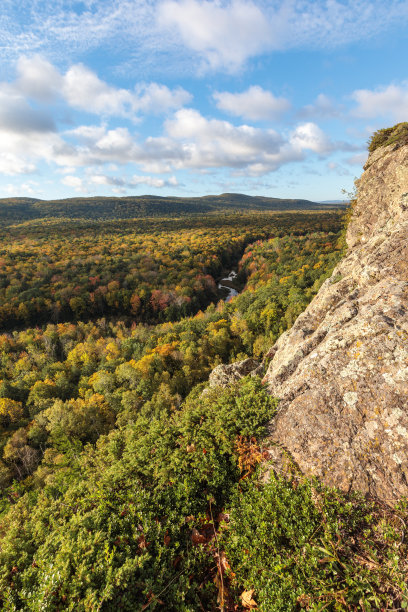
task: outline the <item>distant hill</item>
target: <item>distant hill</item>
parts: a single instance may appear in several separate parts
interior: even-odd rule
[[[338,200],[332,199],[334,200],[329,200],[319,201],[320,204],[340,204],[347,205],[349,204],[349,200]]]
[[[201,214],[226,211],[246,211],[250,210],[259,211],[320,210],[324,208],[340,208],[342,204],[332,203],[325,205],[303,199],[290,199],[274,198],[231,193],[225,193],[220,195],[213,195],[198,197],[164,197],[147,195],[123,197],[86,197],[55,200],[40,200],[32,198],[6,198],[0,199],[0,223],[6,223],[52,217],[61,218],[110,219],[114,218],[121,219],[151,216],[170,216],[183,214]]]

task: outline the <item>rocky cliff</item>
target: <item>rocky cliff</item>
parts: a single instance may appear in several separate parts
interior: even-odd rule
[[[348,252],[306,310],[297,320],[291,330],[282,335],[269,352],[270,363],[264,380],[273,395],[281,399],[278,413],[271,426],[270,453],[277,470],[285,457],[291,457],[305,475],[317,475],[326,483],[345,490],[354,489],[368,493],[390,502],[408,493],[408,145],[402,141],[375,149],[370,155],[358,185],[358,195],[347,233]]]

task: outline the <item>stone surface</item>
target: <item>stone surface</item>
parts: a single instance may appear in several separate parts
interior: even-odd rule
[[[260,365],[259,362],[251,358],[245,360],[226,365],[222,364],[214,368],[209,377],[209,386],[210,388],[218,386],[222,387],[226,387],[236,382],[253,371]]]
[[[291,330],[282,335],[269,352],[270,363],[264,380],[273,395],[280,398],[279,412],[270,426],[270,452],[277,470],[281,468],[283,455],[291,457],[304,474],[317,476],[327,483],[346,490],[355,489],[390,502],[408,494],[408,145],[379,148],[370,156],[358,185],[358,196],[347,234],[348,252],[306,310],[297,320]]]

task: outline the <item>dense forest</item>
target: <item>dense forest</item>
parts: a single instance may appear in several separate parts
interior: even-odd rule
[[[402,504],[395,512],[354,495],[346,495],[301,477],[294,466],[290,474],[261,479],[268,456],[264,439],[279,402],[265,391],[258,376],[246,377],[228,389],[208,387],[208,376],[215,366],[251,357],[261,360],[281,333],[290,327],[328,277],[344,252],[343,213],[334,210],[314,212],[238,212],[144,218],[100,220],[52,218],[11,223],[0,230],[0,328],[0,602],[4,610],[107,610],[224,611],[258,609],[266,612],[296,610],[361,610],[398,609],[408,606],[405,587],[407,546],[403,536],[407,510]],[[226,302],[217,286],[220,278],[234,267],[240,295]]]
[[[313,231],[339,230],[340,220],[327,213],[320,214],[300,213],[293,218],[289,214],[242,214],[233,215],[209,215],[203,218],[160,219],[121,221],[76,221],[64,220],[33,221],[0,229],[0,330],[12,329],[19,325],[64,321],[105,316],[127,316],[137,321],[154,322],[161,320],[171,320],[194,313],[217,299],[216,278],[237,263],[246,245],[254,241],[272,236],[283,237],[290,231],[292,235],[305,235]]]
[[[321,210],[322,206],[318,203],[301,199],[286,199],[230,193],[215,196],[187,197],[134,196],[120,197],[82,197],[47,201],[30,198],[0,198],[0,223],[12,223],[27,220],[47,218],[124,219],[143,218],[147,216],[173,216],[228,212],[269,211]],[[325,203],[325,209],[343,209],[344,205]]]

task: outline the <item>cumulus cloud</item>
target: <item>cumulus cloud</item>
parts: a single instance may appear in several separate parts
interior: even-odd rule
[[[13,184],[9,184],[5,186],[5,190],[9,196],[24,196],[38,194],[40,191],[37,182],[32,181],[28,181],[24,183],[18,183],[17,185]]]
[[[108,187],[115,193],[125,193],[133,188],[143,185],[156,189],[161,189],[167,187],[178,187],[178,182],[175,175],[165,179],[143,175],[134,175],[130,177],[114,176],[102,173],[95,174],[87,173],[83,178],[75,175],[65,176],[61,181],[64,185],[73,189],[78,192],[87,193],[94,191],[96,186],[103,187]]]
[[[271,120],[276,119],[289,109],[291,105],[285,98],[280,97],[276,97],[269,91],[265,90],[259,86],[252,86],[242,93],[216,92],[213,94],[217,107],[233,115],[252,120]]]
[[[82,192],[87,192],[87,190],[85,186],[84,185],[83,180],[79,177],[71,175],[67,175],[69,176],[66,176],[62,179],[62,183],[67,186],[75,189],[75,191]]]
[[[334,145],[330,141],[326,134],[315,123],[310,122],[297,126],[297,128],[293,131],[290,140],[292,144],[302,150],[308,149],[318,154],[325,154],[330,152],[334,149]]]
[[[34,172],[36,168],[35,164],[25,160],[23,157],[20,157],[12,153],[0,152],[0,174],[10,175],[21,175],[30,174]]]
[[[136,85],[136,94],[133,98],[132,106],[134,110],[149,113],[160,113],[164,111],[177,109],[182,107],[192,100],[192,95],[181,87],[170,90],[166,85],[155,83]]]
[[[34,172],[36,162],[43,161],[60,166],[64,184],[80,191],[87,188],[71,170],[77,168],[107,168],[111,164],[123,166],[129,164],[137,165],[145,172],[160,174],[186,169],[200,172],[218,168],[228,168],[235,174],[246,173],[252,176],[260,176],[273,171],[286,164],[304,159],[306,150],[322,156],[328,155],[337,148],[348,149],[344,143],[333,143],[315,123],[300,124],[287,138],[271,129],[262,129],[244,124],[236,126],[227,121],[206,118],[195,109],[181,109],[164,122],[164,132],[162,136],[142,139],[124,127],[110,128],[106,125],[80,126],[63,134],[34,132],[28,140],[23,133],[8,134],[8,140],[3,140],[0,128],[0,153],[3,171],[17,173]],[[146,184],[155,187],[174,185],[175,179],[148,178],[136,176],[131,184],[127,178],[126,185]],[[109,173],[93,171],[95,178],[93,183],[107,184],[120,188],[124,186],[121,179],[109,178]]]
[[[32,108],[21,94],[17,92],[11,87],[5,84],[0,84],[0,129],[12,133],[29,133],[36,132],[42,133],[55,131],[55,125],[49,114],[43,111]]]
[[[165,85],[157,83],[136,83],[134,90],[113,87],[99,78],[97,74],[82,64],[75,64],[70,67],[65,74],[61,74],[51,63],[39,55],[35,55],[31,57],[24,56],[20,58],[17,64],[17,78],[12,87],[18,94],[45,103],[61,97],[74,109],[78,109],[102,116],[118,116],[134,118],[140,113],[149,113],[158,114],[180,108],[192,100],[192,95],[179,86],[172,90]]]
[[[327,118],[338,117],[340,114],[340,109],[329,97],[322,93],[317,96],[317,97],[314,103],[310,105],[307,105],[300,110],[298,114],[300,118],[320,118],[318,119]]]
[[[166,0],[159,5],[158,22],[162,28],[173,28],[186,46],[204,56],[210,67],[215,68],[223,66],[236,71],[246,59],[258,54],[268,47],[270,36],[270,28],[263,12],[255,3],[235,0],[223,7],[219,2],[188,0],[175,1],[171,0]]]
[[[294,147],[303,150],[309,150],[321,156],[325,156],[335,151],[354,151],[359,150],[362,148],[344,141],[332,141],[322,129],[315,122],[307,122],[297,126],[293,131],[289,140]]]
[[[182,109],[176,113],[174,118],[166,121],[165,128],[170,138],[180,143],[184,152],[183,161],[183,166],[200,168],[207,167],[243,167],[267,157],[278,153],[283,143],[281,136],[273,130],[262,130],[247,125],[235,126],[228,122],[215,119],[206,119],[198,111],[191,109]]]
[[[28,174],[36,171],[36,162],[41,159],[48,158],[56,145],[62,145],[62,140],[58,135],[53,121],[48,113],[31,107],[21,94],[12,87],[0,83],[0,173],[9,175]]]
[[[80,64],[71,67],[62,79],[61,93],[70,106],[98,114],[117,115],[122,115],[127,114],[128,109],[132,101],[132,96],[129,91],[122,89],[118,89],[110,86],[98,78],[96,74],[88,68]]]
[[[358,106],[352,111],[355,116],[360,118],[391,117],[397,121],[407,120],[408,108],[408,82],[405,82],[400,85],[393,84],[373,90],[363,89],[354,91],[351,97],[356,101]]]
[[[171,176],[170,178],[166,179],[155,177],[139,175],[134,175],[129,179],[101,174],[90,176],[90,182],[96,185],[108,185],[120,188],[129,188],[141,185],[145,185],[156,188],[162,188],[168,186],[177,186],[178,182],[175,176]]]
[[[50,102],[58,95],[63,83],[62,77],[56,68],[48,61],[39,55],[35,55],[31,57],[22,56],[18,59],[17,66],[17,78],[16,85],[17,89],[24,95],[42,102]]]

